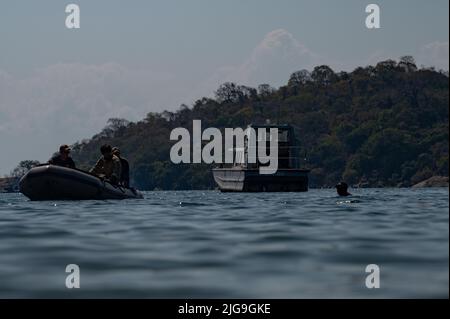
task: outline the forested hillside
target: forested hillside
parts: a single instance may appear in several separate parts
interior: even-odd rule
[[[336,73],[327,66],[319,66],[311,71],[304,70],[293,73],[285,86],[276,89],[264,84],[255,89],[227,82],[216,90],[215,98],[200,98],[191,107],[183,105],[175,112],[149,113],[145,119],[135,123],[120,119],[111,119],[103,131],[91,138],[73,145],[73,157],[80,166],[86,168],[94,164],[99,155],[99,145],[106,143],[120,147],[124,156],[130,161],[134,186],[143,189],[205,189],[214,187],[210,166],[202,164],[176,165],[170,162],[169,153],[172,143],[169,139],[171,129],[178,127],[191,128],[193,119],[201,119],[203,128],[245,127],[251,123],[263,123],[267,121],[294,124],[301,148],[300,153],[308,159],[305,163],[311,170],[311,187],[330,187],[342,179],[353,185],[368,186],[409,186],[434,175],[448,175],[449,97],[449,74],[431,69],[417,68],[412,57],[402,57],[399,62],[391,60],[380,62],[376,66],[360,67],[349,73],[344,72]]]

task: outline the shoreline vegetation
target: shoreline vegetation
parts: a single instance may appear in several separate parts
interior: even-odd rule
[[[328,188],[343,180],[353,187],[415,187],[441,185],[448,186],[449,155],[449,71],[438,71],[433,68],[417,67],[412,56],[403,56],[398,61],[390,60],[382,61],[374,66],[360,67],[351,72],[335,72],[325,65],[315,67],[312,71],[302,70],[293,73],[286,84],[276,89],[264,83],[255,88],[228,82],[221,85],[217,90],[214,98],[204,97],[194,102],[191,107],[184,104],[176,111],[150,112],[142,121],[132,122],[119,118],[110,119],[104,129],[90,139],[83,140],[72,145],[72,155],[79,168],[87,169],[93,165],[98,157],[99,147],[106,143],[119,147],[130,163],[132,185],[143,190],[202,190],[216,188],[210,169],[215,165],[199,164],[173,164],[170,160],[170,148],[176,142],[169,139],[171,130],[180,126],[192,130],[192,120],[201,119],[204,127],[232,128],[264,123],[269,120],[273,123],[286,123],[294,126],[305,168],[311,169],[310,188]]]

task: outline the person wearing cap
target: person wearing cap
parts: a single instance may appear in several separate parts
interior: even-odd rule
[[[117,147],[113,147],[112,151],[113,155],[117,156],[120,160],[121,164],[121,173],[120,182],[123,186],[128,187],[129,187],[129,163],[125,158],[121,157],[121,153],[119,148]]]
[[[120,160],[117,156],[112,153],[112,147],[106,144],[102,146],[100,150],[102,155],[99,159],[95,165],[90,171],[90,173],[96,175],[109,181],[114,184],[118,184],[120,180],[121,174],[121,164]]]
[[[348,191],[348,185],[344,182],[339,182],[335,187],[339,196],[351,196],[351,195]]]
[[[76,167],[75,163],[71,157],[69,155],[71,150],[69,146],[67,145],[61,145],[59,149],[59,154],[56,155],[51,158],[48,162],[48,164],[60,166],[75,169]]]

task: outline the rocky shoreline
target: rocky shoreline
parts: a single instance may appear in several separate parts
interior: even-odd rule
[[[441,176],[434,176],[430,178],[414,185],[413,184],[412,188],[416,188],[435,187],[449,187],[449,177]]]

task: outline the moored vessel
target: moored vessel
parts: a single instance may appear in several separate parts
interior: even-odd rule
[[[214,179],[221,191],[226,192],[303,192],[308,191],[308,186],[309,182],[308,178],[309,170],[301,167],[300,163],[299,150],[295,137],[294,128],[290,125],[285,124],[283,125],[251,125],[250,127],[256,130],[261,129],[265,130],[266,134],[270,134],[270,129],[275,127],[278,131],[278,167],[275,173],[271,174],[261,174],[260,169],[262,165],[258,159],[255,163],[249,163],[248,159],[249,147],[248,141],[250,138],[247,134],[243,149],[235,149],[237,161],[230,167],[217,167],[212,170]],[[257,140],[257,144],[262,142]]]

